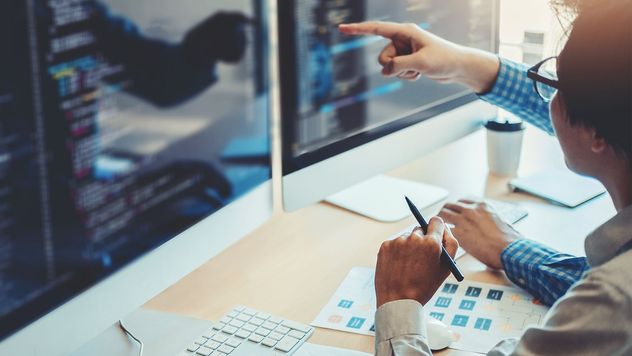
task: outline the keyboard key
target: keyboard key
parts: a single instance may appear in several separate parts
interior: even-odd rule
[[[227,356],[226,354],[218,351],[216,351],[210,356]]]
[[[258,317],[265,320],[271,317],[271,315],[267,313],[259,312],[255,315]]]
[[[240,314],[235,318],[238,320],[244,322],[248,322],[252,317],[246,314]]]
[[[221,344],[222,343],[224,343],[227,339],[228,341],[228,337],[220,333],[214,335],[212,339],[212,340],[217,342]]]
[[[217,351],[222,352],[226,354],[230,354],[233,350],[234,352],[234,348],[227,345],[222,345],[221,347],[217,349]]]
[[[188,351],[193,352],[197,351],[200,347],[200,345],[195,343],[191,343],[193,344],[190,344],[187,348]]]
[[[239,312],[243,312],[246,308],[246,307],[240,305],[233,308],[233,309]]]
[[[282,323],[284,321],[280,318],[276,317],[273,316],[269,318],[268,321],[278,324]]]
[[[290,330],[290,329],[281,325],[280,325],[273,331],[275,331],[282,334],[287,334]]]
[[[277,342],[278,341],[270,338],[267,338],[263,340],[261,344],[265,346],[272,347],[274,347],[276,344]]]
[[[263,336],[268,336],[270,332],[270,330],[263,328],[259,328],[254,332],[257,334]]]
[[[248,339],[248,340],[256,343],[260,343],[264,338],[265,337],[256,334],[252,334]]]
[[[225,344],[226,345],[230,346],[234,348],[238,347],[241,343],[242,342],[236,339],[232,338],[228,340],[227,340]]]
[[[241,321],[234,319],[230,322],[230,324],[229,325],[234,327],[239,328],[243,327],[245,323]]]
[[[262,324],[262,327],[267,329],[269,330],[273,330],[279,325],[270,322],[268,321],[267,321]]]
[[[229,316],[225,316],[219,321],[225,324],[229,324],[232,319],[233,318],[227,317]]]
[[[213,341],[208,341],[204,346],[208,347],[214,350],[218,348],[221,344],[217,342]]]
[[[295,330],[291,330],[288,335],[296,338],[300,340],[301,339],[306,335],[305,333]]]
[[[253,316],[257,314],[257,311],[253,310],[249,308],[246,308],[241,312],[248,315]]]
[[[227,324],[221,323],[223,322],[218,322],[213,325],[213,329],[216,330],[220,330]]]
[[[212,338],[213,335],[215,335],[216,331],[217,330],[211,329],[209,330],[202,335],[204,337],[208,339]]]
[[[276,349],[277,349],[284,352],[288,352],[300,341],[290,336],[286,336],[276,344]]]
[[[278,341],[282,339],[284,335],[277,332],[272,332],[268,337]]]
[[[282,324],[282,325],[291,329],[294,329],[302,332],[307,333],[311,330],[311,328],[307,326],[296,322],[285,320],[284,320]]]
[[[251,334],[252,333],[243,329],[241,330],[240,330],[234,335],[240,338],[244,339],[248,338]]]
[[[221,330],[221,331],[230,335],[234,334],[238,329],[232,326],[228,325]]]
[[[249,323],[257,326],[261,326],[264,322],[264,320],[260,318],[256,317],[253,317],[249,322]]]
[[[213,350],[205,346],[202,346],[196,353],[197,355],[206,356],[210,356],[213,352]]]
[[[232,318],[234,318],[238,316],[239,314],[239,312],[233,311],[232,311],[226,315]]]
[[[193,342],[200,345],[204,345],[206,343],[207,339],[203,337],[200,337]]]
[[[242,329],[247,331],[249,332],[253,332],[258,328],[254,325],[250,324],[245,324]]]

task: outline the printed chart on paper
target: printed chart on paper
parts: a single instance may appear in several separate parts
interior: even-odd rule
[[[548,309],[523,290],[517,288],[498,285],[467,281],[459,283],[448,281],[441,286],[435,295],[423,308],[426,314],[442,321],[452,330],[454,339],[451,348],[482,353],[486,352],[503,339],[520,336],[529,325],[539,325]],[[315,326],[367,335],[374,335],[375,295],[374,286],[374,270],[370,268],[357,267],[352,269],[311,325]]]

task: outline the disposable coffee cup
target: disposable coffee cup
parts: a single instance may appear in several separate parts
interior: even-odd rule
[[[487,147],[488,165],[490,173],[501,176],[516,176],[520,161],[522,144],[525,126],[522,121],[515,122],[490,120],[486,123],[487,135]]]

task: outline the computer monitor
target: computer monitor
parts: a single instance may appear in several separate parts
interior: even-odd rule
[[[266,3],[259,0],[174,1],[170,0],[5,0],[0,3],[0,207],[0,355],[67,355],[268,219],[272,211],[269,135]]]
[[[497,0],[346,0],[336,1],[292,0],[279,3],[279,26],[282,120],[282,160],[284,209],[291,211],[316,202],[366,179],[412,160],[433,149],[464,136],[481,127],[480,123],[496,115],[495,109],[479,100],[476,95],[462,86],[454,84],[441,85],[423,77],[415,83],[381,76],[377,56],[388,41],[378,36],[349,37],[338,32],[338,24],[370,20],[410,22],[457,43],[490,51],[497,50],[498,4]],[[364,197],[378,194],[378,190],[369,189],[349,196]],[[402,207],[406,210],[403,198],[398,195]]]

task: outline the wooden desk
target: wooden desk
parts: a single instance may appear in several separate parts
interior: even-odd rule
[[[353,266],[374,266],[377,252],[383,240],[414,222],[412,217],[393,224],[380,223],[326,204],[318,204],[294,213],[277,212],[271,221],[219,255],[147,303],[146,307],[205,319],[218,319],[235,304],[241,304],[309,324],[319,312]],[[527,195],[511,193],[507,188],[507,179],[487,175],[485,131],[479,131],[394,171],[390,174],[441,186],[451,190],[451,199],[472,195],[519,202],[529,210],[530,216],[519,223],[516,227],[530,238],[544,242],[565,252],[583,255],[583,241],[586,234],[613,215],[615,211],[609,197],[604,195],[573,210],[555,206]],[[524,175],[549,167],[558,167],[564,164],[561,152],[555,139],[530,128],[526,134],[520,173]],[[318,328],[309,342],[364,351],[373,353],[373,338]],[[484,266],[467,254],[457,262],[468,278],[491,283],[508,283],[503,273],[487,271]],[[424,215],[436,214],[442,204],[438,204],[423,211]],[[449,354],[463,354],[450,349]]]

